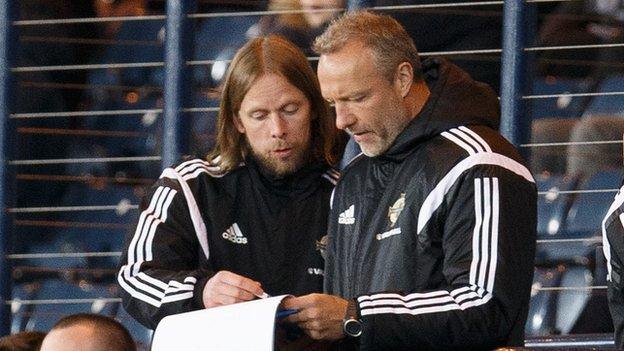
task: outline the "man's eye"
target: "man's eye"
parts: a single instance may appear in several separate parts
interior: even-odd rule
[[[335,107],[335,101],[331,100],[326,100],[326,101],[330,107],[333,107],[331,108]]]
[[[286,106],[283,110],[284,113],[287,114],[291,115],[296,113],[299,109],[299,107],[295,105],[288,105],[290,106]]]
[[[253,119],[257,120],[261,120],[265,118],[266,117],[266,113],[258,112],[254,113],[253,113],[249,116]]]
[[[363,95],[358,95],[356,96],[351,97],[350,96],[349,101],[356,102],[360,102],[364,100],[365,96]]]

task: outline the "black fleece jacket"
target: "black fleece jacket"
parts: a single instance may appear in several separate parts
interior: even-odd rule
[[[358,309],[364,328],[359,342],[361,350],[490,349],[505,345],[522,346],[532,280],[536,230],[536,189],[534,180],[515,149],[498,133],[499,111],[497,98],[490,88],[473,80],[457,67],[444,60],[435,59],[424,62],[425,75],[431,94],[423,109],[403,131],[385,153],[373,158],[359,156],[344,171],[335,191],[329,222],[329,241],[325,275],[325,292],[357,300]]]

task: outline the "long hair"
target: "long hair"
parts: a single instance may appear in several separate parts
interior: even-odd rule
[[[322,97],[319,84],[315,74],[303,52],[293,44],[281,37],[272,35],[253,39],[246,43],[236,54],[229,67],[222,93],[217,124],[217,135],[215,149],[208,155],[208,161],[214,163],[219,166],[222,172],[227,172],[237,167],[249,153],[248,147],[243,135],[235,128],[234,119],[240,109],[243,99],[255,81],[263,75],[269,73],[280,75],[305,95],[311,104],[311,145],[312,159],[332,165],[338,161],[337,149],[335,145],[337,133],[333,117],[330,113],[327,103]]]

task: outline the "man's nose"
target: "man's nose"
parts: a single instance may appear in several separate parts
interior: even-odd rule
[[[275,115],[271,117],[271,137],[276,138],[283,138],[286,134],[287,128],[286,123],[282,117],[277,114],[275,114]]]
[[[342,102],[336,102],[334,106],[336,115],[336,128],[343,130],[352,126],[355,122],[355,117],[346,103]]]

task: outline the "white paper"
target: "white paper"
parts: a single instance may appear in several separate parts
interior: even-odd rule
[[[287,295],[274,297],[236,304],[173,315],[166,317],[160,322],[155,331],[152,347],[152,351],[234,351],[245,350],[272,351],[274,344],[275,318],[276,312],[280,303]]]

